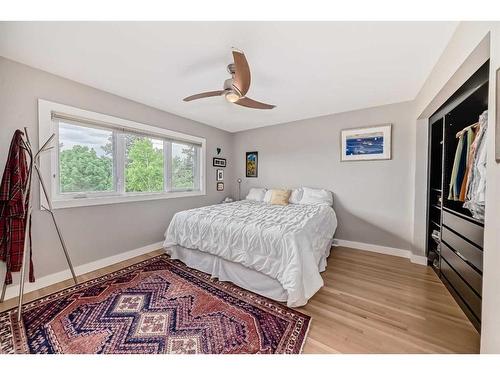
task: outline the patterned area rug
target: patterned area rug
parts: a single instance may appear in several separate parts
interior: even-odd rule
[[[305,340],[311,318],[278,303],[235,286],[230,283],[210,279],[209,275],[190,268],[178,261],[171,260],[164,254],[96,279],[78,285],[24,305],[22,327],[18,326],[16,308],[0,314],[0,353],[96,353],[119,354],[172,353],[178,354],[191,353],[223,354],[228,353],[299,353]]]

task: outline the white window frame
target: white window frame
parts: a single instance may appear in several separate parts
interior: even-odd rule
[[[39,141],[41,145],[54,133],[56,138],[52,141],[55,147],[40,156],[40,170],[47,187],[49,198],[54,209],[110,204],[161,199],[201,196],[206,195],[206,139],[158,127],[123,119],[116,117],[39,99],[38,104],[39,126]],[[59,132],[58,121],[53,119],[54,115],[67,118],[71,122],[85,126],[109,130],[115,130],[114,135],[128,131],[148,136],[190,144],[197,144],[200,153],[196,167],[199,171],[199,186],[195,186],[195,190],[182,191],[178,190],[158,192],[141,192],[133,193],[124,191],[124,177],[121,172],[113,169],[114,182],[117,191],[79,194],[73,194],[69,193],[59,194],[59,151],[57,146],[59,142]],[[113,144],[113,167],[123,164],[123,142],[118,141]],[[165,147],[166,143],[171,146],[171,142],[164,142],[164,162],[168,167],[164,176],[165,188],[171,176],[171,152],[167,153],[171,147]],[[42,193],[40,199],[41,209],[48,204]]]

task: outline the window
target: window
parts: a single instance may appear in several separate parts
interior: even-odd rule
[[[125,134],[125,192],[160,192],[164,191],[164,178],[165,174],[164,151],[164,140],[130,134]]]
[[[50,197],[54,208],[116,203],[120,202],[200,195],[205,194],[204,182],[205,160],[205,139],[172,131],[45,101],[39,99],[40,142],[44,142],[52,133],[56,135],[53,145],[59,144],[51,150],[50,161],[42,155],[41,168],[44,180],[51,182]]]
[[[172,190],[178,190],[195,189],[195,177],[196,173],[195,166],[195,161],[197,157],[196,152],[196,148],[192,145],[172,143]]]
[[[59,189],[61,193],[90,192],[114,191],[112,131],[81,126],[65,122],[59,122]]]

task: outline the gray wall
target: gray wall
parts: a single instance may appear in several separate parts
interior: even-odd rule
[[[411,103],[399,103],[294,122],[236,133],[234,141],[233,158],[235,178],[242,177],[242,198],[246,195],[250,187],[289,187],[305,186],[326,188],[334,192],[334,206],[339,222],[336,238],[409,250],[411,246],[412,223],[411,219],[412,205],[411,189],[412,177],[410,165],[412,136]],[[344,162],[340,162],[340,130],[375,125],[392,122],[393,128],[392,160]],[[246,151],[259,151],[258,178],[245,178],[245,155]]]
[[[216,147],[221,147],[230,165],[231,161],[230,147],[232,134],[137,103],[12,61],[0,57],[0,169],[3,171],[12,134],[18,128],[28,127],[31,139],[38,145],[37,99],[41,98],[52,101],[152,125],[183,132],[206,138],[207,142],[207,195],[202,197],[169,199],[57,210],[56,214],[61,224],[70,253],[76,266],[157,242],[163,240],[163,234],[173,214],[180,210],[216,203],[224,198],[229,192],[216,192],[215,173],[211,160],[215,153]],[[35,270],[38,277],[67,269],[53,226],[48,215],[38,209],[39,193],[36,185],[34,197],[33,232]],[[226,183],[233,180],[230,169],[226,167],[225,176]],[[2,264],[0,274],[2,281],[4,269]]]

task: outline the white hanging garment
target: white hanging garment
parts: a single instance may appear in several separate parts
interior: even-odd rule
[[[463,207],[468,209],[472,213],[473,217],[480,220],[484,220],[485,204],[486,174],[486,155],[487,151],[486,136],[488,117],[488,111],[484,111],[479,118],[479,129],[474,142],[477,142],[477,147],[470,171],[468,188],[465,202]]]

